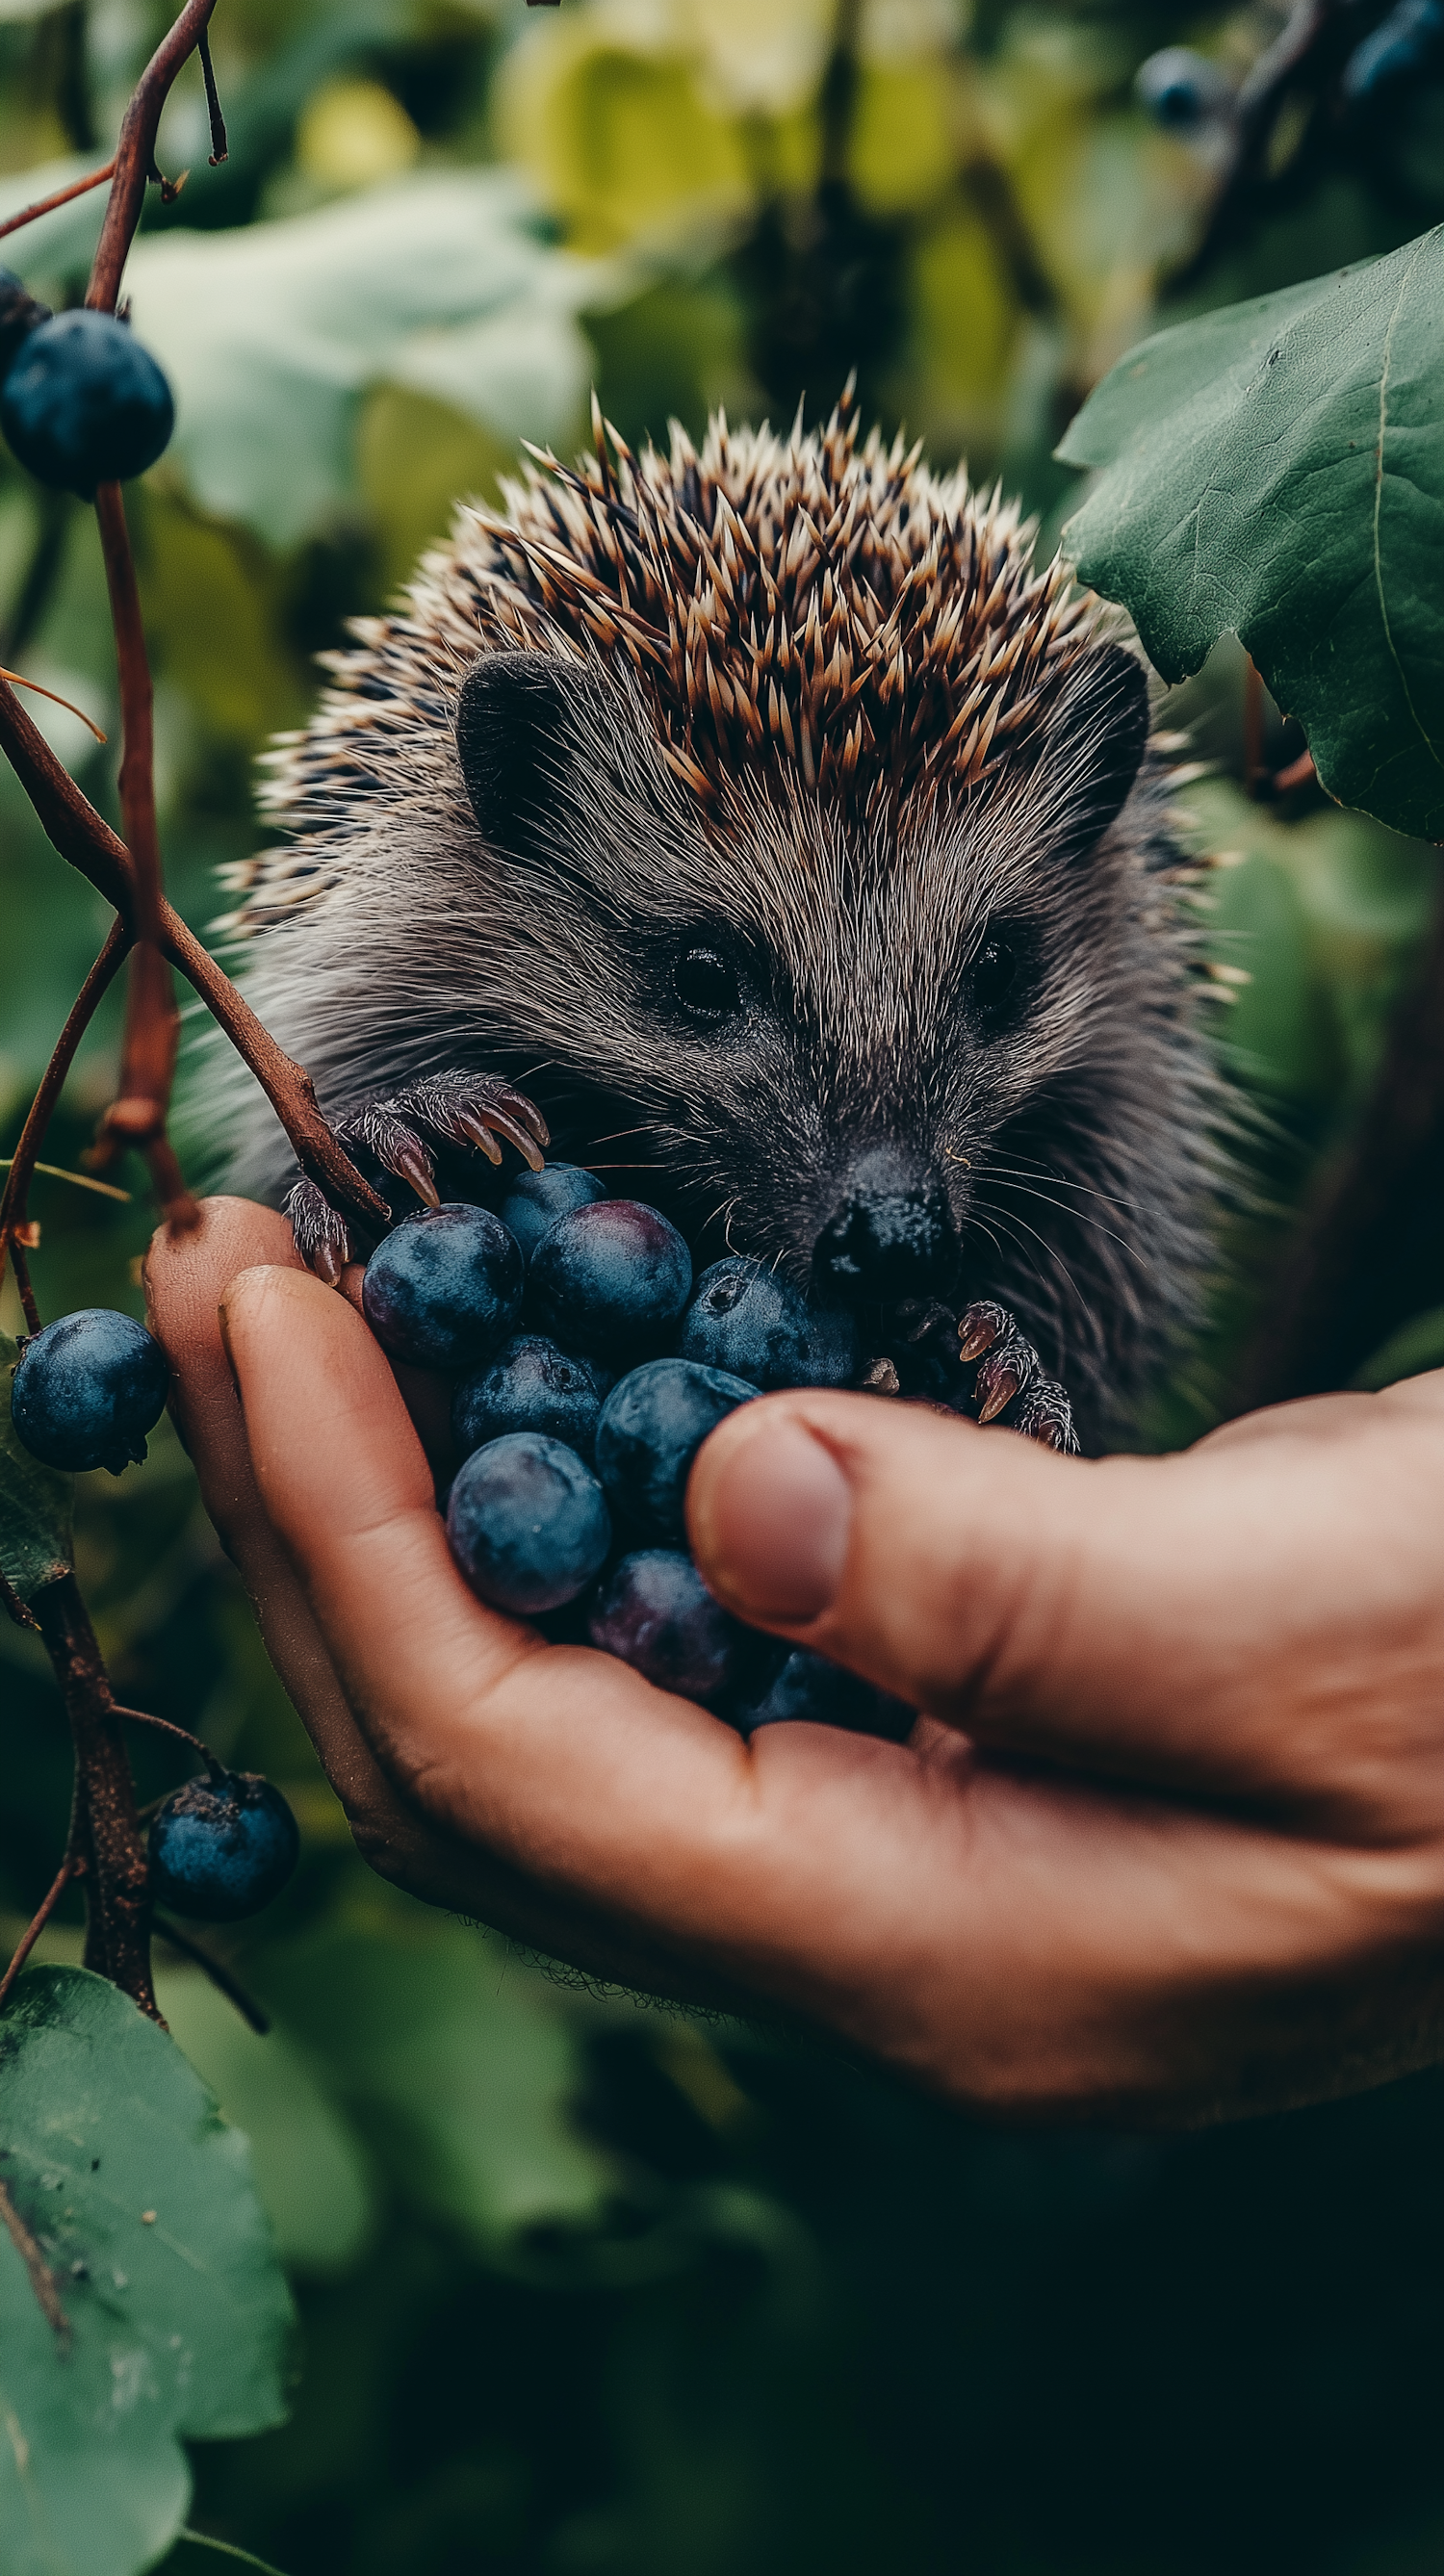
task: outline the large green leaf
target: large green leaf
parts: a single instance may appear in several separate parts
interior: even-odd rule
[[[1063,540],[1084,582],[1128,607],[1151,659],[1170,681],[1195,673],[1220,634],[1237,632],[1281,705],[1302,723],[1322,781],[1334,797],[1424,839],[1444,839],[1444,226],[1388,257],[1166,330],[1129,352],[1091,395],[1057,451],[1064,462],[1103,469]]]
[[[250,2174],[247,2141],[222,2121],[213,2100],[171,2039],[107,1981],[75,1968],[28,1970],[0,2020],[0,2175],[56,2278],[71,2332],[64,2346],[42,2313],[11,2237],[0,2233],[0,2565],[8,2576],[133,2576],[163,2554],[183,2522],[191,2484],[180,2438],[252,2434],[283,2420],[282,2372],[291,2324],[291,2303]]]
[[[19,1347],[11,1337],[0,1332],[0,1571],[22,1600],[29,1602],[42,1587],[69,1572],[72,1562],[72,1515],[74,1479],[43,1466],[18,1440],[11,1417],[11,1391]]]
[[[126,271],[135,327],[165,367],[177,399],[177,426],[169,456],[205,509],[250,525],[275,544],[290,544],[355,498],[355,432],[360,396],[385,381],[438,397],[499,435],[512,450],[523,435],[544,443],[576,431],[592,361],[576,317],[583,303],[618,292],[616,273],[557,250],[540,237],[531,198],[515,173],[429,172],[367,191],[304,216],[222,232],[176,231],[137,242]]]

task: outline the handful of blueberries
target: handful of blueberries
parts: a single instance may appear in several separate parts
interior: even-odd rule
[[[457,1202],[405,1218],[374,1252],[364,1275],[363,1314],[390,1357],[457,1377],[450,1418],[460,1464],[445,1506],[452,1558],[479,1599],[560,1639],[585,1640],[631,1664],[657,1685],[698,1701],[746,1733],[780,1719],[807,1719],[901,1739],[915,1714],[807,1650],[790,1650],[735,1620],[708,1592],[687,1551],[683,1496],[700,1444],[727,1413],[765,1389],[848,1383],[856,1364],[855,1328],[847,1314],[812,1308],[791,1284],[751,1258],[721,1259],[695,1280],[688,1246],[663,1213],[635,1201],[610,1199],[591,1173],[557,1163],[517,1177],[498,1212]]]
[[[848,1314],[812,1308],[795,1287],[752,1258],[726,1257],[695,1280],[687,1243],[659,1210],[609,1197],[587,1171],[557,1163],[516,1177],[498,1212],[459,1202],[405,1217],[371,1255],[361,1291],[364,1317],[390,1357],[455,1378],[450,1420],[461,1465],[450,1487],[445,1519],[452,1558],[478,1598],[559,1640],[590,1643],[632,1665],[655,1684],[701,1703],[745,1734],[780,1720],[809,1720],[902,1741],[916,1713],[810,1651],[790,1649],[737,1621],[709,1594],[687,1550],[683,1497],[700,1444],[728,1412],[767,1389],[848,1384],[856,1368],[856,1330]],[[24,1342],[13,1380],[10,1418],[21,1444],[49,1467],[69,1473],[142,1461],[170,1388],[166,1354],[143,1326],[120,1312],[92,1308],[64,1316]],[[186,1783],[152,1817],[149,1842],[152,1895],[182,1913],[224,1922],[259,1910],[289,1878],[300,1844],[282,1794],[256,1775],[227,1773],[212,1760],[210,1781]]]

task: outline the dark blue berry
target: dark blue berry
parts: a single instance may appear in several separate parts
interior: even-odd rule
[[[163,1412],[169,1385],[169,1365],[159,1343],[134,1319],[116,1311],[95,1309],[64,1316],[25,1343],[15,1374],[11,1412],[17,1436],[31,1453],[52,1468],[74,1472],[103,1466],[118,1475],[129,1461],[144,1461],[147,1436]]]
[[[272,1900],[291,1877],[301,1846],[295,1818],[283,1795],[262,1776],[251,1773],[221,1773],[219,1778],[190,1781],[165,1800],[152,1819],[149,1836],[150,1885],[154,1900],[185,1916],[220,1922],[251,1916]]]
[[[707,1705],[758,1688],[759,1670],[775,1653],[772,1643],[733,1618],[707,1591],[690,1557],[674,1550],[644,1549],[625,1556],[606,1580],[590,1615],[589,1632],[592,1644],[630,1664],[654,1684]]]
[[[1140,101],[1160,125],[1177,130],[1193,129],[1219,114],[1232,95],[1228,79],[1216,63],[1184,46],[1170,46],[1157,51],[1142,64],[1135,77],[1135,89]]]
[[[451,1372],[477,1367],[512,1331],[520,1309],[524,1270],[518,1245],[496,1215],[474,1205],[455,1203],[407,1217],[385,1238],[366,1266],[362,1292],[363,1313],[377,1339],[392,1357],[432,1370]]]
[[[771,1723],[805,1721],[874,1735],[898,1742],[905,1740],[915,1723],[916,1711],[885,1694],[866,1681],[807,1649],[794,1649],[760,1698],[729,1713],[745,1735]]]
[[[529,1319],[566,1346],[621,1357],[639,1357],[670,1340],[690,1294],[693,1267],[684,1239],[661,1213],[632,1200],[601,1200],[566,1214],[542,1238],[532,1255],[527,1290]]]
[[[465,1458],[484,1444],[514,1432],[539,1431],[567,1444],[590,1464],[594,1456],[597,1425],[610,1381],[609,1373],[593,1362],[564,1354],[548,1337],[524,1334],[513,1337],[490,1363],[464,1377],[456,1389],[452,1401],[452,1430],[457,1453]]]
[[[51,319],[51,309],[31,297],[22,280],[8,268],[0,266],[0,381],[25,340],[41,323]]]
[[[811,1309],[798,1287],[748,1256],[730,1256],[711,1265],[702,1275],[683,1321],[679,1347],[683,1357],[745,1377],[763,1389],[845,1385],[855,1372],[857,1357],[857,1325],[850,1313]]]
[[[591,1172],[562,1163],[549,1163],[539,1172],[523,1171],[512,1183],[498,1213],[517,1241],[527,1262],[543,1236],[563,1216],[580,1207],[601,1200],[606,1194],[603,1184]]]
[[[0,427],[16,458],[45,484],[91,498],[100,482],[124,481],[144,471],[162,454],[172,434],[174,409],[169,386],[157,363],[115,316],[79,309],[59,314],[31,331],[7,371],[0,401]]]
[[[669,1545],[686,1545],[684,1497],[691,1465],[704,1439],[729,1412],[757,1395],[757,1389],[740,1377],[678,1358],[662,1358],[642,1365],[620,1380],[606,1400],[596,1437],[596,1465],[614,1513],[639,1537]]]
[[[539,1431],[510,1433],[475,1451],[460,1470],[451,1487],[446,1527],[453,1558],[474,1592],[492,1606],[521,1616],[555,1609],[575,1599],[600,1571],[611,1545],[611,1521],[600,1483],[572,1449]]]

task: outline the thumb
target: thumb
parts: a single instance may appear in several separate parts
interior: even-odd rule
[[[1170,1784],[1235,1791],[1278,1782],[1274,1751],[1259,1744],[1258,1692],[1239,1688],[1240,1672],[1263,1678],[1277,1639],[1279,1495],[1239,1457],[1081,1460],[923,1409],[801,1390],[737,1409],[702,1447],[688,1490],[693,1549],[709,1587],[740,1617],[811,1647],[979,1741]]]

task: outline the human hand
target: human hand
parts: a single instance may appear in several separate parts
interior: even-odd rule
[[[958,2102],[997,2113],[1183,2121],[1268,2109],[1383,2079],[1439,2055],[1444,2040],[1444,1374],[1250,1417],[1176,1458],[1077,1461],[911,1407],[801,1390],[743,1407],[705,1445],[688,1494],[694,1550],[718,1596],[762,1626],[823,1651],[925,1711],[907,1747],[808,1726],[771,1726],[746,1744],[719,1721],[587,1649],[556,1647],[478,1604],[452,1568],[423,1449],[390,1366],[350,1306],[301,1271],[280,1218],[221,1200],[195,1236],[156,1239],[148,1271],[153,1321],[176,1366],[175,1403],[212,1513],[256,1600],[269,1647],[373,1863],[411,1886],[589,1968],[675,1995],[766,2004],[820,2024]]]

